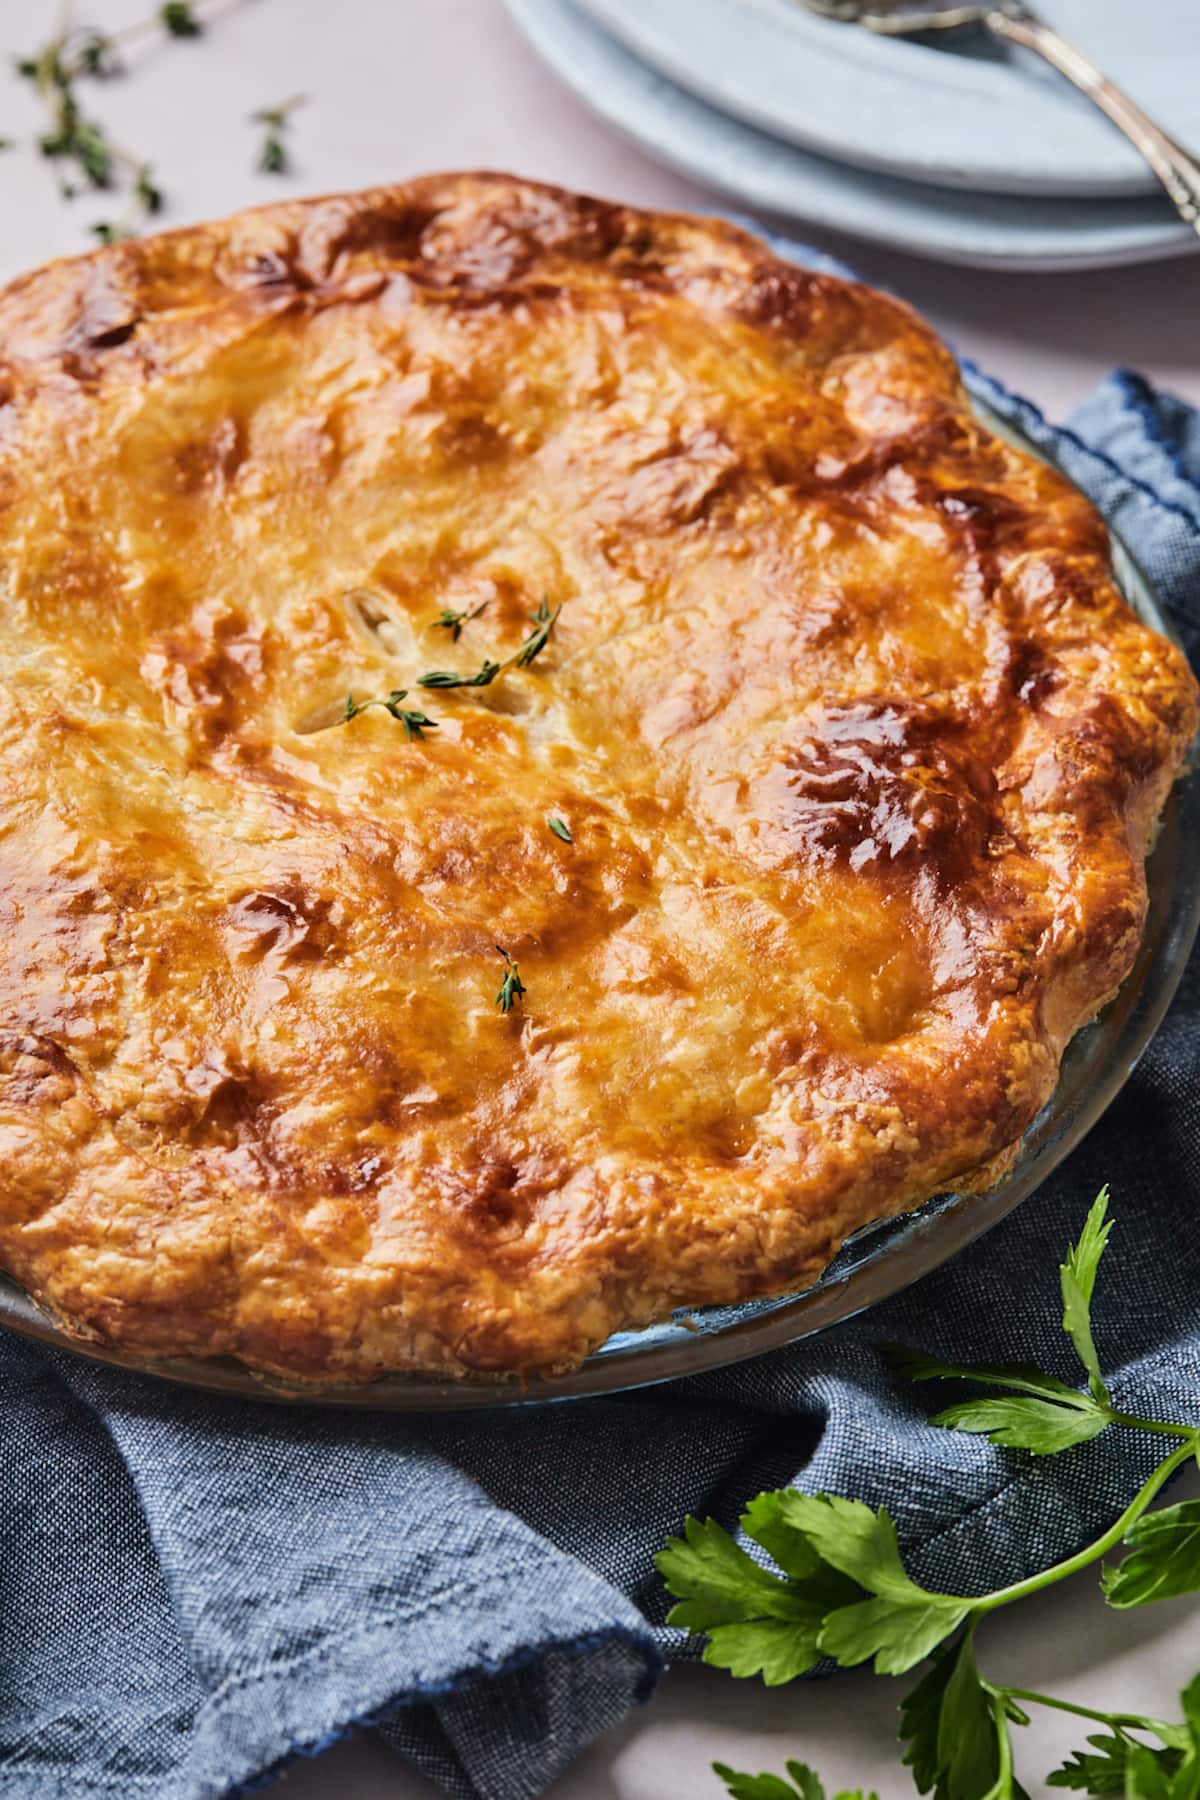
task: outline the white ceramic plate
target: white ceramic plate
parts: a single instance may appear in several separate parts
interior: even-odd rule
[[[654,156],[751,207],[945,261],[984,267],[1051,270],[1114,266],[1200,251],[1200,238],[1178,219],[1166,199],[1073,200],[1020,198],[925,186],[832,162],[736,120],[670,82],[615,41],[571,0],[505,0],[510,14],[548,64],[595,112]]]
[[[1093,107],[1040,61],[978,33],[956,33],[937,42],[890,39],[814,16],[797,0],[579,0],[584,11],[639,57],[683,88],[749,124],[838,160],[920,181],[1005,194],[1110,197],[1154,192],[1155,178],[1132,147]],[[1124,85],[1180,141],[1200,144],[1200,3],[1186,0],[1038,0],[1041,14]]]

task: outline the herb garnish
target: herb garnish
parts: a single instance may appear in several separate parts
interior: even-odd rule
[[[133,189],[134,205],[124,217],[115,221],[103,221],[93,224],[90,229],[100,242],[108,244],[136,236],[140,218],[158,213],[162,208],[163,196],[153,179],[152,171],[149,165],[142,165],[137,171]]]
[[[561,609],[561,605],[552,611],[544,597],[536,612],[529,616],[537,627],[512,656],[501,662],[485,658],[479,669],[471,673],[440,669],[428,671],[417,677],[417,686],[426,689],[443,690],[486,687],[490,685],[503,673],[512,667],[527,667],[544,648]],[[448,629],[457,636],[456,626],[461,630],[461,624],[482,610],[482,605],[470,614],[458,614],[447,608],[435,623]],[[364,703],[388,705],[387,700]],[[348,711],[344,718],[352,718],[356,712]],[[401,698],[406,690],[397,691]]]
[[[574,840],[570,831],[564,821],[557,817],[551,816],[546,819],[547,828],[558,838],[565,843],[573,844]]]
[[[165,0],[159,10],[158,17],[163,26],[170,35],[181,38],[193,38],[202,34],[203,27],[190,0]]]
[[[115,143],[100,124],[84,116],[75,85],[82,76],[105,80],[121,72],[118,48],[121,43],[161,30],[176,38],[199,36],[201,30],[196,1],[168,0],[152,17],[112,33],[71,28],[65,16],[59,31],[32,55],[16,59],[17,73],[30,82],[50,113],[51,127],[36,140],[43,157],[62,163],[89,189],[109,189],[120,167],[131,172],[133,204],[128,215],[118,221],[102,221],[90,228],[102,242],[110,243],[134,235],[141,219],[161,209],[163,197],[145,160]],[[74,198],[79,190],[70,174],[59,183],[64,198]]]
[[[307,95],[296,94],[276,106],[259,109],[251,115],[251,122],[265,127],[257,165],[262,173],[286,173],[290,164],[284,135],[289,125],[292,113],[307,101]]]
[[[381,707],[403,725],[407,740],[421,739],[426,731],[438,728],[438,723],[421,712],[404,708],[401,704],[406,697],[408,690],[393,690],[385,697],[377,697],[362,701],[356,700],[351,692],[347,694],[344,710],[340,722],[345,724],[372,707]]]
[[[528,667],[545,647],[561,609],[561,605],[551,612],[547,600],[543,597],[536,612],[529,616],[537,628],[526,640],[517,654],[510,661],[517,667]]]
[[[424,688],[437,688],[444,689],[468,687],[483,687],[491,684],[507,665],[485,659],[480,669],[474,675],[466,675],[454,671],[436,670],[421,675],[418,679],[418,685]]]
[[[485,659],[480,669],[469,676],[453,671],[435,670],[418,677],[418,685],[429,688],[483,687],[489,685],[502,673],[513,667],[528,667],[545,647],[561,609],[561,605],[552,612],[544,597],[535,613],[528,615],[537,628],[513,655],[501,662]],[[447,611],[437,623],[448,623],[450,615]],[[458,618],[475,617],[471,615],[453,615]]]
[[[461,611],[451,608],[443,608],[438,618],[432,622],[432,629],[449,629],[453,641],[457,642],[465,624],[475,619],[485,610],[487,602],[483,601],[473,609],[468,611]]]
[[[907,1573],[889,1514],[848,1498],[786,1489],[758,1494],[742,1517],[742,1530],[771,1560],[755,1560],[714,1520],[692,1520],[655,1560],[677,1600],[668,1622],[707,1634],[704,1660],[739,1677],[759,1675],[768,1686],[790,1682],[828,1656],[845,1668],[873,1660],[876,1673],[903,1674],[928,1658],[927,1671],[901,1704],[899,1733],[917,1789],[940,1800],[1020,1800],[1024,1793],[1014,1773],[1013,1728],[1029,1723],[1028,1705],[1041,1705],[1081,1716],[1105,1728],[1046,1780],[1049,1787],[1136,1800],[1200,1800],[1200,1674],[1182,1694],[1184,1723],[1093,1709],[985,1678],[975,1661],[974,1633],[987,1614],[1050,1586],[1126,1544],[1125,1560],[1101,1569],[1104,1599],[1120,1609],[1200,1590],[1200,1500],[1149,1511],[1170,1476],[1200,1454],[1200,1426],[1131,1416],[1115,1405],[1102,1376],[1092,1331],[1091,1306],[1096,1276],[1110,1233],[1105,1189],[1060,1269],[1064,1325],[1089,1381],[1082,1391],[1032,1366],[957,1367],[908,1349],[891,1352],[894,1364],[912,1380],[966,1381],[996,1392],[943,1410],[932,1422],[1035,1455],[1050,1455],[1085,1442],[1115,1424],[1178,1440],[1111,1527],[1079,1554],[990,1594],[965,1596],[928,1591]],[[751,1776],[713,1765],[735,1800],[797,1800],[779,1776]],[[800,1800],[821,1795],[816,1778],[800,1764],[788,1765]]]
[[[815,1771],[805,1764],[790,1760],[786,1766],[790,1782],[769,1774],[754,1776],[739,1773],[723,1764],[713,1764],[714,1770],[725,1782],[734,1800],[826,1800],[824,1786]],[[878,1800],[877,1794],[864,1795],[862,1788],[851,1791],[844,1790],[833,1796],[833,1800]]]
[[[517,999],[525,995],[527,990],[520,978],[518,964],[503,947],[497,944],[495,948],[504,960],[505,970],[501,986],[495,998],[495,1002],[502,1014],[508,1014]]]

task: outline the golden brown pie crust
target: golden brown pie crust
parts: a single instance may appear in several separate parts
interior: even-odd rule
[[[322,1380],[391,1370],[526,1371],[568,1368],[618,1327],[807,1283],[854,1228],[996,1168],[1053,1087],[1064,1044],[1127,974],[1144,921],[1146,838],[1196,725],[1196,687],[1179,652],[1137,621],[1114,587],[1101,519],[1059,476],[991,436],[970,414],[951,355],[906,307],[878,293],[785,264],[727,225],[611,206],[511,178],[469,174],[268,209],[48,266],[0,293],[0,553],[4,582],[0,875],[0,1262],[75,1332],[129,1352],[236,1354],[255,1367]],[[563,612],[539,660],[482,688],[410,696],[440,727],[415,740],[381,708],[321,731],[296,731],[342,704],[514,652],[543,597]],[[517,957],[528,994],[502,1015],[498,942]],[[455,643],[432,620],[487,603]]]

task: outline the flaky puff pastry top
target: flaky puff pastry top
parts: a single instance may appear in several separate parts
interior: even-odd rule
[[[1054,1085],[1064,1043],[1128,972],[1144,920],[1146,838],[1196,723],[1196,689],[1180,653],[1137,621],[1114,587],[1101,519],[1059,476],[991,435],[971,415],[952,356],[906,307],[873,291],[785,264],[735,228],[599,203],[507,177],[453,174],[342,198],[284,205],[51,265],[0,294],[0,793],[0,1263],[75,1332],[127,1352],[236,1354],[252,1366],[319,1381],[414,1368],[458,1373],[563,1370],[619,1327],[809,1282],[856,1226],[995,1172]],[[537,659],[476,688],[420,689],[419,675],[514,657],[540,609],[560,612]],[[435,724],[414,736],[382,706],[345,719],[346,704],[400,691]],[[500,945],[527,989],[502,1012]],[[454,638],[440,614],[472,614]]]

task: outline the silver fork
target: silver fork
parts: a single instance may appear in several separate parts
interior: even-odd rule
[[[1036,15],[1022,0],[1000,0],[971,4],[902,0],[800,0],[809,10],[838,21],[857,24],[882,35],[905,36],[977,26],[998,39],[1018,44],[1042,57],[1096,105],[1138,149],[1163,186],[1181,216],[1200,236],[1200,162],[1156,124],[1139,106],[1084,55]]]

